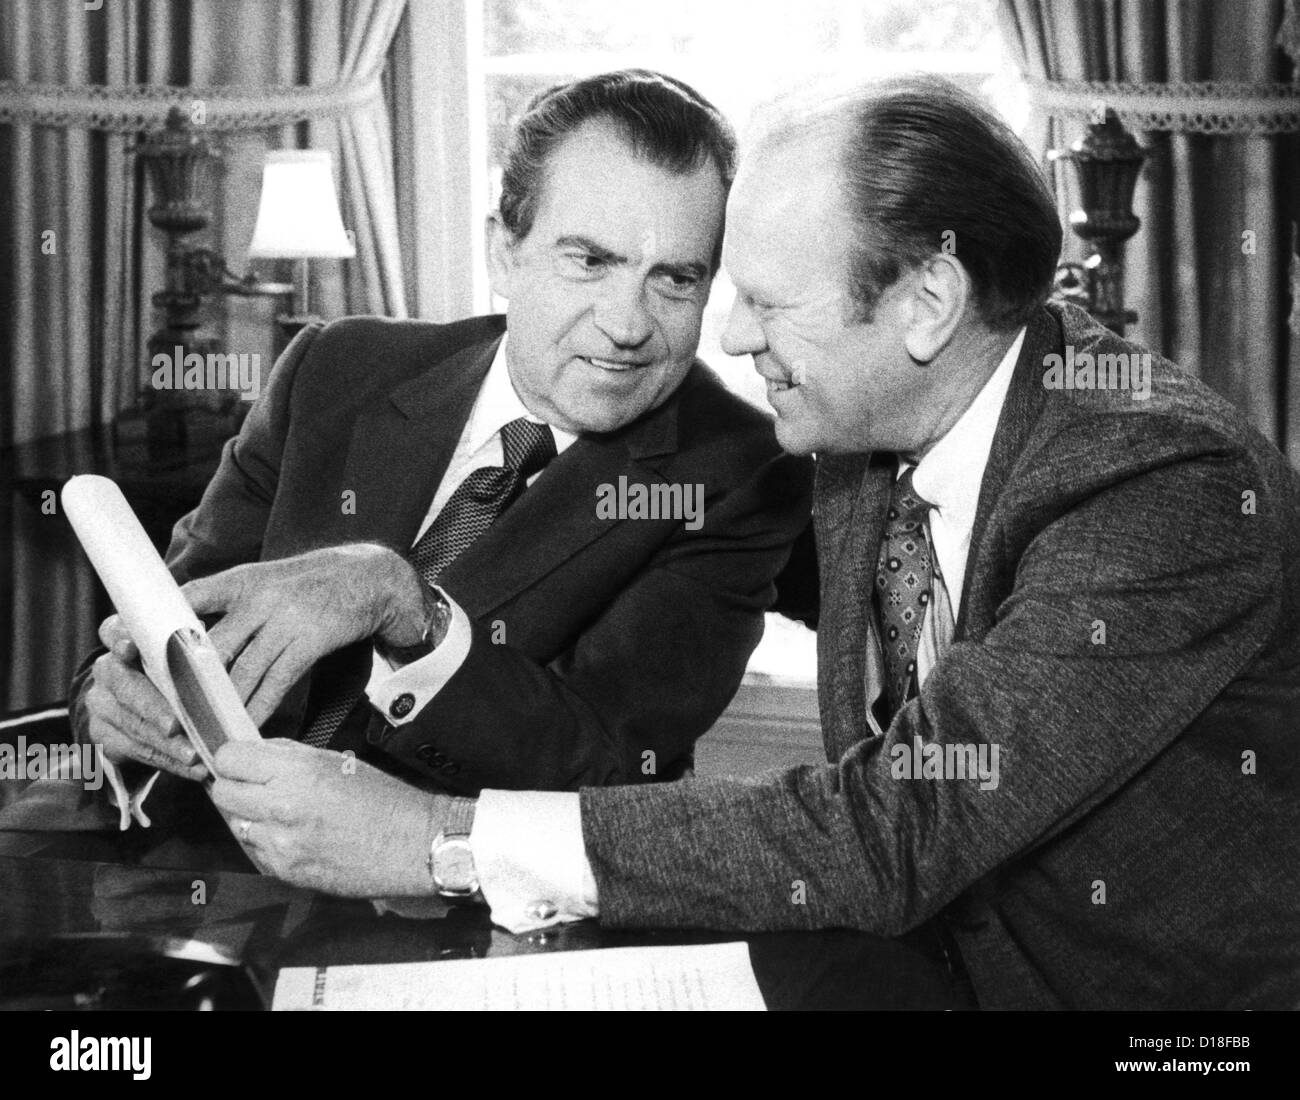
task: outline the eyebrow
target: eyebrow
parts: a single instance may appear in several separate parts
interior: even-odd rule
[[[588,238],[574,235],[559,237],[555,243],[555,248],[578,248],[600,259],[610,263],[620,264],[628,262],[628,257],[620,255],[600,245]]]
[[[558,238],[555,243],[555,248],[578,248],[605,262],[612,264],[624,264],[629,262],[628,257],[616,253],[583,236],[569,235]],[[651,274],[666,274],[673,276],[703,279],[708,273],[708,266],[701,262],[689,261],[680,263],[666,262],[657,264],[651,269]]]

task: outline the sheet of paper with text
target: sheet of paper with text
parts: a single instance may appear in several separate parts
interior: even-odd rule
[[[699,1010],[764,1011],[766,1006],[756,981],[745,942],[716,945],[618,948],[439,962],[288,968],[280,971],[272,1006],[274,1010],[296,1010],[601,1011]]]

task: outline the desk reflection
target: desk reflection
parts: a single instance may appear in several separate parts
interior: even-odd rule
[[[912,944],[853,932],[779,933],[745,936],[707,932],[611,932],[590,921],[517,936],[493,927],[483,907],[450,905],[437,899],[374,901],[335,898],[291,887],[256,873],[196,784],[176,783],[167,806],[160,806],[155,828],[117,832],[116,819],[77,783],[45,780],[20,785],[9,779],[0,815],[0,931],[2,939],[105,932],[177,936],[206,943],[244,960],[271,984],[278,968],[478,958],[607,947],[716,943],[746,938],[761,991],[771,1009],[939,1009],[971,1007],[951,983],[941,963]]]

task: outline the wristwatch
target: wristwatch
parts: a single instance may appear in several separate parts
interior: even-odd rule
[[[375,642],[376,651],[393,665],[402,666],[412,663],[432,653],[445,637],[452,618],[451,607],[440,591],[424,583],[422,589],[424,604],[424,627],[419,641],[408,646],[393,646],[376,637]]]
[[[479,882],[470,845],[470,837],[476,804],[475,799],[453,798],[448,816],[443,828],[433,839],[426,862],[432,884],[439,895],[445,898],[474,900],[480,898]]]

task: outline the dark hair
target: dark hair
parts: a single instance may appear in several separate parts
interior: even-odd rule
[[[942,250],[956,255],[971,277],[979,315],[990,328],[1001,331],[1021,327],[1048,297],[1062,244],[1062,229],[1051,192],[1027,148],[992,110],[947,80],[931,76],[906,76],[883,82],[853,104],[841,157],[842,180],[858,231],[850,273],[850,294],[863,319],[870,320],[882,292],[903,274]]]
[[[512,129],[505,155],[499,211],[503,223],[516,239],[523,239],[531,230],[540,201],[546,165],[554,150],[571,134],[590,120],[609,120],[621,130],[634,154],[676,175],[692,172],[712,160],[719,172],[724,188],[729,188],[735,175],[736,137],[726,118],[706,99],[684,82],[651,70],[627,69],[593,76],[547,89],[532,99]],[[713,261],[715,269],[720,256],[721,232]]]

